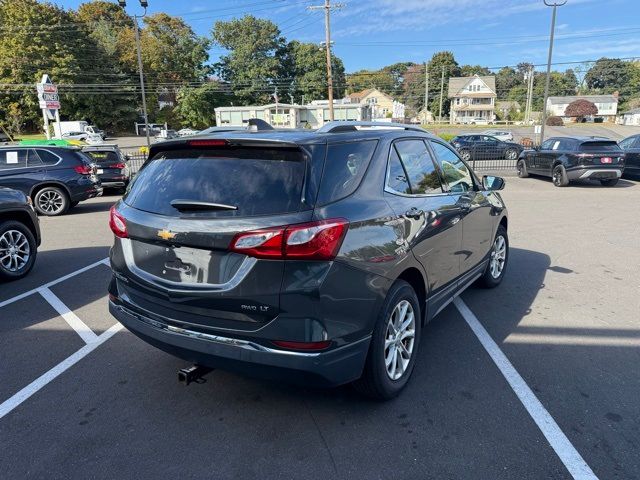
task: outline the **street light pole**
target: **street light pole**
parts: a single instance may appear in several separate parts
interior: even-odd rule
[[[556,14],[557,7],[565,5],[567,0],[554,1],[548,0],[544,0],[544,5],[552,7],[552,16],[549,47],[545,85],[543,104],[540,144],[544,141],[545,128],[547,117],[547,103],[550,81],[550,75],[555,28]]]
[[[135,32],[135,36],[140,83],[142,99],[144,123],[145,123],[145,130],[147,147],[151,146],[150,145],[149,126],[146,100],[146,96],[144,78],[140,38],[138,20],[143,18],[146,16],[148,4],[147,0],[139,0],[142,8],[143,6],[143,15],[133,15]],[[124,9],[126,6],[126,0],[119,0],[120,7]]]

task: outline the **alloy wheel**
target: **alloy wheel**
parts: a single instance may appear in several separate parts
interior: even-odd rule
[[[30,247],[27,237],[21,232],[17,230],[9,230],[0,235],[0,265],[6,270],[13,273],[18,272],[26,266],[30,257]]]
[[[560,186],[562,182],[562,173],[560,169],[556,167],[553,172],[553,182],[556,186]]]
[[[468,161],[471,159],[471,155],[470,152],[466,151],[464,151],[460,154],[463,160]]]
[[[59,192],[52,190],[47,190],[38,195],[38,207],[44,212],[51,214],[55,214],[61,211],[64,205],[64,200],[62,196]]]
[[[494,242],[493,248],[491,252],[490,265],[490,270],[491,276],[495,279],[499,278],[502,273],[503,272],[507,254],[506,241],[502,235],[498,235]]]
[[[516,159],[517,157],[517,151],[515,150],[508,150],[507,153],[507,159],[512,160]]]
[[[401,378],[407,369],[413,353],[415,340],[415,322],[416,322],[414,310],[410,302],[406,300],[402,300],[394,308],[388,320],[385,336],[385,344],[384,351],[386,371],[391,380],[397,380]]]

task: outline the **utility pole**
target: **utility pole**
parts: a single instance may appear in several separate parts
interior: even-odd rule
[[[439,110],[439,123],[442,123],[442,113],[443,99],[444,83],[445,67],[444,65],[442,66],[441,83],[440,95]]]
[[[313,6],[307,7],[311,10],[325,9],[325,41],[326,57],[327,79],[329,110],[330,121],[334,120],[333,88],[331,51],[330,16],[331,8],[341,8],[344,4],[337,4],[331,5],[331,0],[325,0],[324,5],[318,6]]]
[[[144,10],[142,15],[133,15],[134,22],[135,36],[140,83],[142,99],[144,123],[145,123],[146,142],[148,148],[150,145],[149,125],[148,118],[144,77],[141,50],[141,45],[139,31],[138,19],[146,16],[148,4],[148,0],[139,0],[141,6]],[[124,10],[126,6],[126,0],[118,0],[119,6]]]
[[[424,121],[425,125],[427,123],[428,111],[428,99],[429,83],[429,79],[428,62],[425,62],[425,86],[424,107]]]
[[[568,0],[557,0],[552,2],[551,0],[544,0],[544,5],[552,7],[552,15],[550,37],[547,66],[545,86],[543,104],[542,119],[540,143],[544,142],[545,126],[547,118],[547,103],[550,80],[550,74],[554,37],[556,14],[557,7],[565,5]]]
[[[533,86],[534,67],[532,65],[527,73],[525,73],[525,79],[527,82],[527,92],[524,118],[525,124],[528,124],[530,119],[531,113],[532,92]]]

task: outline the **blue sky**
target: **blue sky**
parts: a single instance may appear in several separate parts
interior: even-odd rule
[[[348,73],[364,68],[373,69],[401,61],[422,62],[439,50],[451,50],[460,64],[478,64],[489,67],[512,65],[523,60],[542,65],[546,61],[551,10],[540,0],[343,0],[344,6],[332,15],[332,29],[335,53],[343,59]],[[604,56],[623,58],[640,56],[640,0],[568,0],[566,5],[558,9],[554,62],[568,62],[595,59]],[[324,0],[149,0],[151,13],[161,11],[180,16],[199,34],[208,35],[215,20],[227,20],[248,13],[271,20],[278,24],[286,38],[318,43],[324,39],[323,12],[307,10],[309,5],[321,4]],[[82,2],[75,0],[55,0],[58,5],[73,9]],[[141,11],[137,0],[127,0],[129,14]],[[211,61],[215,61],[221,50],[214,47],[211,51]]]

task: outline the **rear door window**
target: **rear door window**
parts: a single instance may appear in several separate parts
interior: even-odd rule
[[[430,141],[445,181],[448,185],[450,191],[456,193],[460,193],[473,190],[474,185],[471,174],[465,163],[449,148],[440,142]]]
[[[377,145],[377,140],[367,140],[354,142],[333,144],[328,145],[323,174],[317,201],[318,206],[329,204],[346,197],[353,193],[359,185],[366,171]]]
[[[407,173],[412,192],[414,194],[428,194],[443,193],[442,185],[437,170],[424,141],[420,140],[405,140],[401,141],[397,141],[394,145]]]
[[[185,216],[171,205],[172,200],[183,200],[223,204],[237,207],[237,210],[211,210],[189,213],[190,216],[222,217],[237,216],[249,216],[292,213],[308,208],[303,201],[303,188],[307,155],[299,148],[229,147],[210,149],[190,149],[160,152],[140,170],[124,202],[140,210],[168,216]]]
[[[27,165],[27,149],[18,149],[16,150],[0,150],[0,169],[7,169],[25,168]]]

